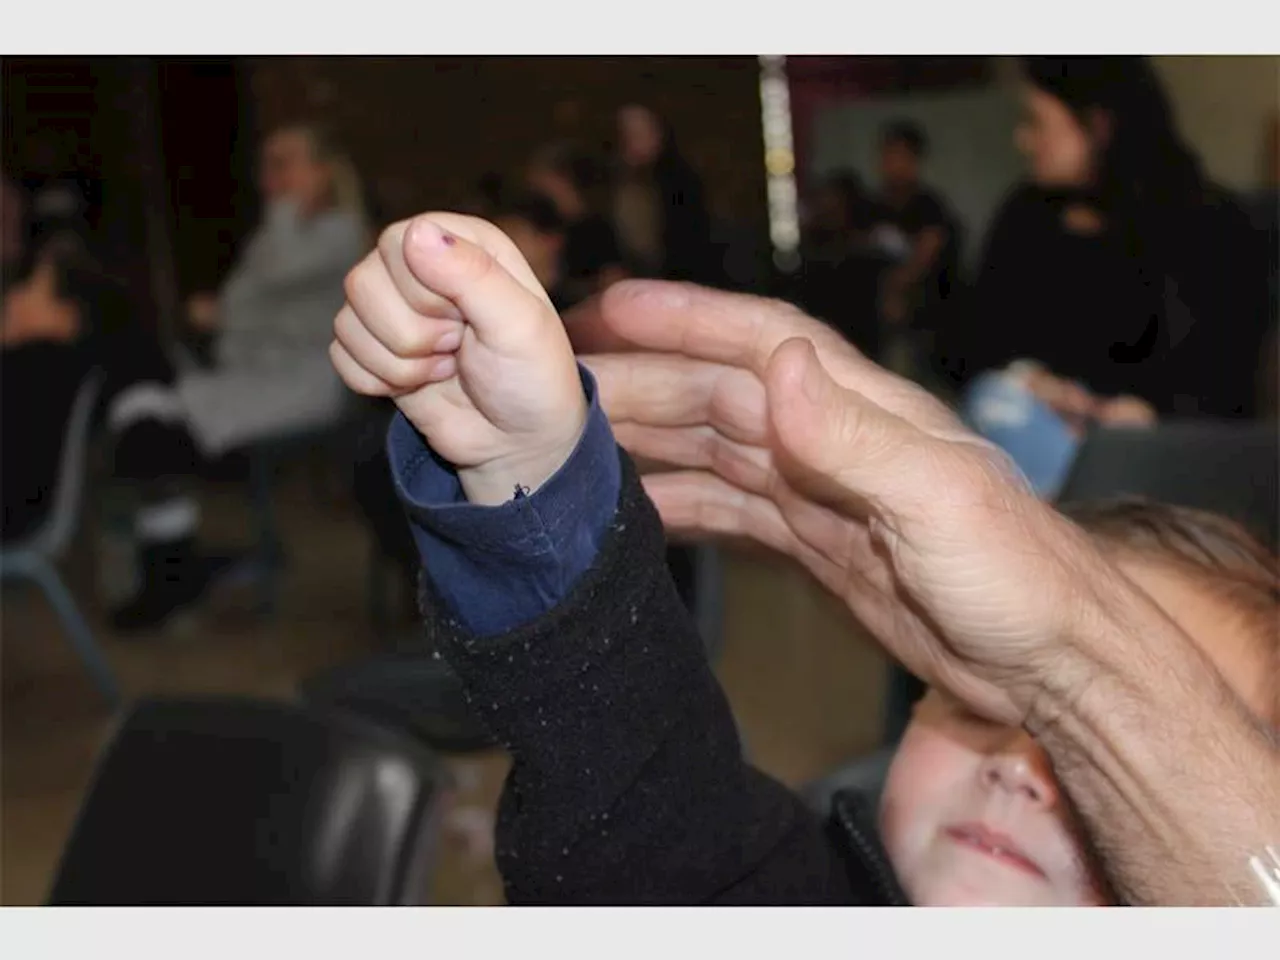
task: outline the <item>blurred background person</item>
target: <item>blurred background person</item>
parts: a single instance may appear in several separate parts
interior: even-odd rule
[[[1080,383],[1090,394],[1140,400],[1154,413],[1247,418],[1254,411],[1258,353],[1266,318],[1266,273],[1262,252],[1240,207],[1205,177],[1195,156],[1177,131],[1165,93],[1144,57],[1029,57],[1023,59],[1023,118],[1015,138],[1028,163],[1029,183],[1013,192],[994,221],[961,333],[962,343],[947,350],[963,377],[1019,359],[1033,360],[1055,376]]]
[[[206,454],[213,457],[259,437],[322,425],[337,417],[346,396],[327,358],[333,318],[344,301],[343,278],[373,244],[363,191],[353,163],[328,132],[312,125],[291,125],[274,131],[264,141],[259,180],[266,213],[216,296],[202,293],[189,300],[188,322],[212,338],[213,370],[185,372],[177,387]]]
[[[22,188],[8,176],[6,171],[0,170],[0,272],[0,281],[7,285],[12,277],[19,269],[27,248],[26,237],[26,204]]]
[[[533,156],[527,171],[527,182],[531,190],[550,199],[564,225],[564,242],[561,260],[559,293],[563,306],[571,306],[602,290],[626,275],[617,238],[610,221],[595,208],[592,196],[601,183],[600,166],[572,143],[560,142],[546,145]]]
[[[711,222],[701,178],[680,152],[671,126],[648,107],[633,104],[622,107],[617,113],[617,164],[613,194],[613,220],[627,270],[631,275],[713,284],[719,279],[711,254]],[[691,610],[696,604],[696,553],[693,547],[672,544],[667,551],[668,564],[682,599]]]
[[[889,123],[882,132],[879,158],[880,188],[869,209],[870,243],[888,263],[881,280],[881,312],[890,326],[901,326],[913,321],[922,326],[950,295],[959,267],[958,224],[945,199],[922,181],[922,167],[928,153],[928,140],[923,130],[911,121],[900,120]]]
[[[879,354],[881,340],[877,312],[878,259],[871,255],[868,245],[868,235],[871,201],[859,176],[849,169],[827,174],[814,188],[802,228],[801,265],[795,299],[809,312],[833,326],[865,353],[873,357]]]
[[[86,242],[90,241],[102,209],[102,185],[100,179],[85,172],[85,164],[79,141],[71,131],[50,128],[36,131],[28,144],[26,170],[21,182],[27,198],[25,228],[33,251],[43,238],[57,234],[75,233]]]
[[[560,215],[554,202],[546,196],[517,188],[509,188],[502,191],[488,217],[511,239],[528,262],[535,276],[549,295],[557,311],[563,311],[573,299],[566,291],[566,254],[569,226]]]
[[[633,275],[700,282],[715,280],[710,244],[711,225],[701,178],[680,152],[670,125],[647,107],[632,104],[620,109],[617,116],[617,161],[613,191],[613,223],[628,270]]]
[[[1251,199],[1250,210],[1255,228],[1259,233],[1266,249],[1269,313],[1268,335],[1265,341],[1259,381],[1259,414],[1275,418],[1278,409],[1277,398],[1280,393],[1280,366],[1277,362],[1280,343],[1277,332],[1280,325],[1280,109],[1272,115],[1264,133],[1261,170],[1261,186]]]
[[[207,552],[198,545],[200,509],[186,486],[197,462],[195,446],[181,414],[171,403],[172,367],[154,337],[137,325],[129,296],[122,285],[103,270],[78,232],[70,230],[42,236],[31,258],[30,269],[6,282],[0,326],[0,389],[3,393],[0,461],[3,469],[1,538],[12,543],[33,534],[49,516],[58,482],[65,431],[80,387],[95,368],[106,374],[98,408],[110,438],[111,471],[116,479],[131,482],[138,495],[132,520],[137,546],[136,592],[110,614],[113,626],[121,632],[152,628],[200,600],[219,572],[229,567],[232,558]],[[6,192],[5,204],[17,206],[21,195]],[[6,241],[6,262],[12,256]]]
[[[1271,254],[1268,258],[1273,279],[1280,268],[1277,264],[1280,253],[1276,249],[1277,234],[1280,229],[1280,109],[1269,120],[1263,133],[1260,169],[1260,185],[1251,198],[1249,208],[1255,227],[1263,233],[1271,247]]]
[[[872,205],[861,179],[853,170],[840,170],[827,175],[820,180],[813,191],[805,220],[801,249],[804,264],[822,262],[839,262],[860,252],[866,243]]]

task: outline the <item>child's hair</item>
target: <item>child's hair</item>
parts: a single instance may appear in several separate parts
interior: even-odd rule
[[[1270,723],[1280,724],[1280,560],[1238,522],[1210,512],[1130,497],[1099,502],[1062,505],[1062,512],[1108,546],[1166,566],[1198,582],[1237,611],[1244,624],[1273,659]]]

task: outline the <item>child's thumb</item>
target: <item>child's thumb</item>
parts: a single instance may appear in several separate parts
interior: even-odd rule
[[[538,318],[549,304],[516,279],[503,263],[484,245],[447,229],[432,216],[421,216],[409,225],[404,235],[403,250],[406,264],[417,280],[430,290],[453,302],[482,339],[517,331],[528,318]]]

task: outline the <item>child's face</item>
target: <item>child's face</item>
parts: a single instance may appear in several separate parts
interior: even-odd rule
[[[918,906],[999,905],[1094,905],[1106,902],[1104,883],[1089,862],[1066,799],[1061,793],[1046,755],[1023,730],[994,724],[973,715],[938,691],[930,691],[918,706],[890,768],[881,808],[881,831],[887,851],[907,895]],[[1266,649],[1223,602],[1181,574],[1148,562],[1119,560],[1121,568],[1203,649],[1235,691],[1257,712],[1266,713]]]

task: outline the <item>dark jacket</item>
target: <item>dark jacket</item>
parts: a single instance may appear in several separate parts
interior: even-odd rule
[[[744,761],[733,717],[704,653],[703,645],[665,570],[663,527],[625,454],[619,508],[595,564],[557,609],[524,628],[483,640],[470,635],[449,615],[424,577],[422,597],[427,645],[440,651],[462,680],[469,702],[514,758],[498,810],[496,848],[508,900],[514,904],[885,904],[902,902],[864,809],[852,794],[840,797],[833,817],[825,825],[797,796]]]
[[[668,152],[654,166],[654,177],[663,207],[663,276],[670,279],[709,283],[717,279],[710,238],[711,223],[702,180],[690,164],[677,152]]]
[[[1267,319],[1265,250],[1254,235],[1240,206],[1216,190],[1199,202],[1139,217],[1095,237],[1074,236],[1062,227],[1063,201],[1029,187],[1014,191],[993,222],[975,288],[946,338],[946,360],[962,379],[1017,358],[1031,358],[1103,395],[1134,394],[1150,402],[1161,413],[1236,417],[1253,415],[1259,349]]]

